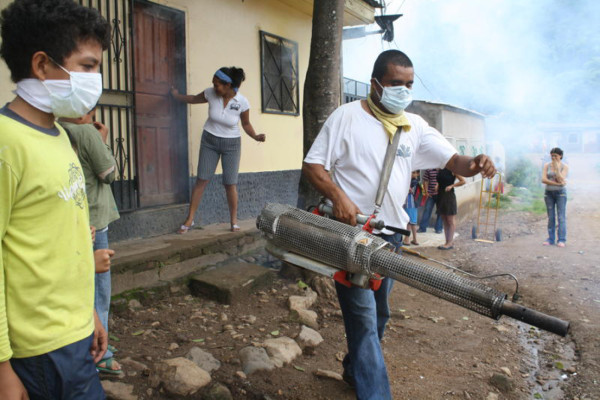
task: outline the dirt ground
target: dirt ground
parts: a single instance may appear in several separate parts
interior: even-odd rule
[[[600,399],[600,248],[597,236],[600,231],[600,213],[596,200],[600,191],[600,185],[592,185],[596,193],[586,193],[574,181],[568,205],[568,243],[566,248],[547,247],[540,245],[546,237],[546,216],[520,212],[505,212],[499,217],[504,240],[491,244],[471,240],[471,226],[461,226],[454,251],[441,251],[434,248],[419,248],[423,254],[479,275],[507,272],[517,275],[523,305],[571,322],[571,331],[566,338],[539,330],[506,317],[496,321],[423,293],[397,282],[391,296],[392,317],[383,344],[394,399],[488,399],[493,392],[501,399]],[[342,373],[341,360],[346,348],[342,319],[336,300],[320,297],[313,309],[319,314],[320,332],[325,341],[311,354],[303,354],[289,365],[269,373],[256,373],[244,379],[235,374],[242,369],[237,355],[241,348],[275,335],[293,337],[299,333],[299,324],[288,321],[287,297],[301,292],[294,281],[279,277],[270,289],[250,296],[245,303],[226,306],[190,296],[184,288],[166,295],[141,299],[142,308],[114,307],[111,334],[118,338],[119,359],[130,357],[151,367],[156,361],[185,355],[191,347],[197,346],[213,354],[223,365],[212,374],[213,381],[227,385],[234,399],[354,399],[354,392],[343,382],[315,376],[317,368]],[[149,374],[129,372],[120,381],[134,385],[138,399],[159,399],[168,397],[157,388],[151,388]],[[511,296],[515,285],[509,280],[486,281]],[[231,325],[240,335],[233,337],[225,325]],[[203,399],[204,392],[199,392],[191,398]],[[255,323],[247,323],[250,315],[257,317]]]

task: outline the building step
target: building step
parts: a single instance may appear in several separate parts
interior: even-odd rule
[[[111,264],[112,296],[128,291],[142,289],[169,284],[199,273],[213,266],[237,261],[241,256],[261,250],[264,246],[265,242],[261,234],[255,227],[255,220],[247,220],[238,222],[241,229],[237,232],[230,232],[229,224],[217,224],[205,226],[201,229],[193,229],[183,235],[173,234],[164,235],[151,238],[117,242],[109,246],[116,252]]]
[[[271,284],[275,274],[274,270],[267,268],[263,266],[249,263],[235,262],[192,276],[189,283],[191,293],[195,296],[205,297],[229,305],[245,301],[249,295]]]

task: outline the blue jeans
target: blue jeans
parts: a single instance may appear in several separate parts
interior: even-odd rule
[[[370,399],[375,400],[384,400],[392,398],[384,358],[380,345],[380,341],[383,337],[386,324],[390,317],[390,312],[388,300],[394,281],[389,278],[384,278],[380,288],[376,291],[354,287],[349,288],[336,282],[335,284],[338,297],[343,316],[347,341],[348,352],[343,361],[345,373],[354,379],[357,399],[362,400]],[[402,234],[379,235],[398,249],[402,243]]]
[[[95,309],[102,324],[108,335],[108,319],[111,296],[111,279],[110,270],[104,273],[95,273],[95,292],[94,303]],[[95,238],[93,249],[96,250],[108,248],[108,229],[102,232],[98,231]],[[105,359],[111,358],[113,355],[111,351],[107,349],[106,354],[102,357]]]
[[[90,351],[93,335],[79,341],[45,354],[26,358],[14,358],[10,360],[11,366],[25,387],[31,400],[102,400],[106,398],[102,387]]]
[[[551,245],[555,243],[556,225],[556,219],[555,215],[558,214],[558,242],[565,243],[567,230],[566,225],[566,212],[567,192],[565,188],[557,191],[545,191],[544,198],[546,204],[548,217],[548,241]]]
[[[422,215],[418,232],[426,232],[427,228],[428,228],[430,219],[433,211],[433,208],[436,203],[438,195],[433,195],[428,197],[427,197],[426,201]],[[441,233],[443,229],[443,225],[441,215],[437,214],[435,225],[435,233]]]

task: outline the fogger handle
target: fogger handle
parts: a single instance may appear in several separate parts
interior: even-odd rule
[[[333,211],[333,207],[330,205],[321,203],[318,207],[319,212],[326,215],[330,216],[334,216]],[[377,220],[373,218],[369,224],[371,228],[379,230],[383,230],[386,226],[384,220]],[[369,220],[369,216],[361,214],[357,214],[356,217],[357,224],[363,225]]]
[[[570,326],[570,322],[548,315],[509,301],[504,301],[500,309],[500,313],[539,328],[562,336],[566,336]]]

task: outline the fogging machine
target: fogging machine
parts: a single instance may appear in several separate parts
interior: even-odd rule
[[[569,322],[542,313],[507,300],[507,295],[491,287],[456,274],[408,258],[390,251],[391,245],[384,240],[360,228],[349,225],[286,205],[271,203],[266,205],[257,219],[257,227],[267,238],[267,250],[276,257],[288,263],[331,277],[340,271],[346,271],[352,274],[366,277],[365,282],[376,279],[378,275],[390,278],[494,319],[498,319],[505,315],[558,335],[565,336],[569,329]]]

